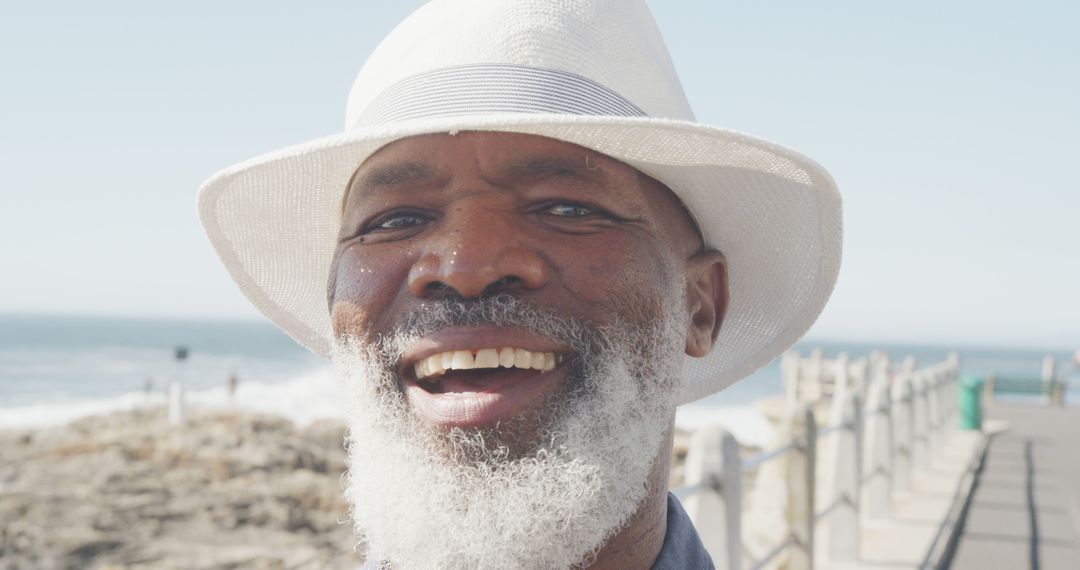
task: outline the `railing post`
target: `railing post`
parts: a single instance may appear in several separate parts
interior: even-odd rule
[[[684,508],[696,527],[704,545],[714,560],[727,560],[729,570],[737,570],[741,567],[742,547],[741,517],[742,513],[742,467],[738,443],[731,434],[719,427],[709,426],[696,430],[692,436],[686,459],[686,485],[708,484],[710,489],[701,491],[683,500]]]
[[[892,400],[894,404],[894,412],[893,417],[895,449],[894,456],[894,488],[899,491],[908,491],[911,487],[912,456],[913,440],[913,394],[911,377],[908,373],[899,376],[893,386]]]
[[[927,411],[926,433],[928,458],[936,457],[943,447],[941,439],[940,422],[940,404],[939,400],[940,388],[940,375],[937,367],[932,367],[924,373]]]
[[[803,411],[794,416],[792,429],[793,437],[799,448],[799,452],[793,454],[789,462],[788,495],[788,520],[791,534],[798,545],[790,551],[788,570],[812,570],[814,566],[814,527],[816,471],[816,426],[812,407],[808,405]]]
[[[781,373],[785,391],[787,411],[794,410],[799,402],[800,396],[800,363],[801,361],[799,353],[795,351],[789,351],[783,354],[781,362]]]
[[[1052,380],[1054,376],[1056,363],[1054,357],[1048,354],[1044,356],[1041,372],[1041,376],[1044,382],[1048,382]]]
[[[806,370],[806,375],[800,375],[799,380],[802,391],[803,401],[811,403],[816,402],[823,396],[822,380],[823,372],[823,354],[820,349],[816,349],[811,352],[809,359],[805,362]]]
[[[862,461],[860,413],[860,397],[848,386],[843,386],[836,395],[843,400],[839,417],[834,418],[834,425],[840,429],[834,434],[836,446],[832,464],[832,499],[841,501],[834,512],[830,514],[829,529],[829,559],[837,561],[855,561],[858,557],[860,520],[859,511],[861,490]]]
[[[728,570],[740,570],[742,563],[742,464],[739,445],[731,433],[725,432],[722,442],[722,460],[721,487],[724,506],[727,565]]]
[[[917,364],[916,359],[911,355],[907,355],[901,363],[901,372],[905,374],[910,374],[914,373]]]
[[[947,378],[947,364],[944,361],[933,368],[933,381],[932,388],[934,391],[934,427],[936,434],[938,447],[934,451],[939,451],[944,447],[944,443],[946,414],[945,410],[946,402],[946,398],[944,388]]]
[[[952,420],[954,412],[955,378],[955,374],[952,363],[949,361],[943,369],[941,387],[942,417],[942,427],[943,431],[947,432],[953,428]]]
[[[834,426],[840,424],[847,405],[846,396],[851,393],[851,385],[849,373],[849,356],[845,353],[840,353],[833,363],[833,370],[834,386],[829,413],[829,424]]]
[[[856,394],[864,401],[869,387],[870,379],[872,376],[872,368],[871,364],[867,358],[860,358],[855,365],[855,378]]]
[[[939,427],[944,435],[951,427],[950,421],[951,419],[951,406],[950,389],[952,386],[952,362],[948,360],[941,364],[939,368],[938,393],[939,411]]]
[[[947,410],[949,417],[949,424],[951,429],[955,429],[958,427],[957,394],[960,365],[960,358],[958,352],[952,352],[948,354],[949,372],[950,370],[949,380],[945,389],[948,399]]]
[[[891,516],[892,510],[891,497],[894,473],[894,458],[893,451],[895,447],[892,421],[890,389],[888,377],[884,371],[876,371],[871,381],[866,408],[865,455],[868,465],[866,472],[867,481],[864,490],[864,498],[865,512],[868,518],[886,518]]]
[[[912,416],[913,422],[911,449],[913,467],[917,469],[925,469],[929,464],[928,438],[929,440],[926,379],[923,373],[916,373],[912,381],[913,391],[912,406],[913,412]]]
[[[1045,355],[1043,360],[1042,367],[1041,376],[1043,383],[1043,387],[1042,391],[1044,404],[1049,404],[1054,402],[1052,391],[1053,387],[1055,368],[1055,358],[1051,355]]]

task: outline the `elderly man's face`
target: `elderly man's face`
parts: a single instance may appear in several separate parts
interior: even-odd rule
[[[407,138],[384,147],[360,166],[349,189],[330,284],[331,307],[350,419],[350,498],[358,527],[376,553],[408,567],[558,567],[578,563],[626,522],[650,487],[664,432],[669,430],[682,353],[701,355],[708,351],[724,304],[722,257],[699,253],[700,241],[685,211],[670,191],[628,166],[575,145],[523,134],[468,133]]]
[[[662,298],[680,299],[686,290],[686,261],[701,246],[686,213],[671,192],[626,165],[571,144],[535,136],[472,132],[458,135],[430,135],[394,142],[369,158],[354,176],[345,207],[332,283],[334,332],[368,339],[387,332],[428,301],[450,297],[470,299],[504,292],[562,315],[573,316],[601,326],[619,319],[634,321],[651,318],[646,309]],[[525,330],[475,325],[438,331],[407,348],[399,365],[400,381],[414,414],[433,426],[484,426],[532,411],[565,382],[568,365],[574,356],[566,345]],[[470,353],[462,361],[481,359],[482,366],[504,366],[470,371],[440,370],[454,363],[454,351]],[[513,368],[510,364],[507,348],[517,349]]]

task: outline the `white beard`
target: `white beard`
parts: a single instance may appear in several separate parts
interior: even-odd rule
[[[349,428],[347,490],[354,525],[370,559],[385,561],[401,569],[450,569],[567,568],[587,565],[606,541],[624,527],[649,492],[649,475],[672,417],[685,323],[672,304],[659,310],[648,327],[612,326],[600,329],[543,314],[511,298],[499,297],[473,311],[461,303],[427,306],[411,330],[371,344],[340,340],[334,358],[346,405]],[[521,326],[571,344],[581,364],[570,372],[569,390],[553,398],[536,429],[538,440],[524,448],[506,443],[492,430],[454,428],[440,431],[424,426],[410,412],[392,371],[402,349],[417,335],[450,323],[481,322]]]

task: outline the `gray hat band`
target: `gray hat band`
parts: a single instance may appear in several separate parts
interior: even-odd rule
[[[510,64],[483,64],[443,68],[416,75],[397,82],[377,97],[366,109],[355,126],[372,126],[424,118],[506,113],[545,113],[578,115],[644,117],[648,115],[631,102],[609,88],[582,76],[557,70]]]

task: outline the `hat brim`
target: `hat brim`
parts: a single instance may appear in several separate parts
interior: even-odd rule
[[[684,121],[648,118],[509,114],[426,119],[364,129],[323,138],[251,159],[217,173],[201,187],[198,198],[199,215],[211,242],[239,288],[261,312],[303,346],[328,357],[333,339],[326,297],[328,275],[338,235],[342,194],[353,172],[368,156],[392,141],[420,134],[462,131],[502,131],[537,135],[574,143],[620,160],[664,183],[681,198],[698,222],[708,245],[724,253],[728,264],[730,304],[713,351],[706,358],[686,358],[679,405],[717,392],[767,364],[801,337],[817,318],[832,290],[840,268],[842,233],[840,196],[830,175],[815,162],[791,150],[743,134]]]

